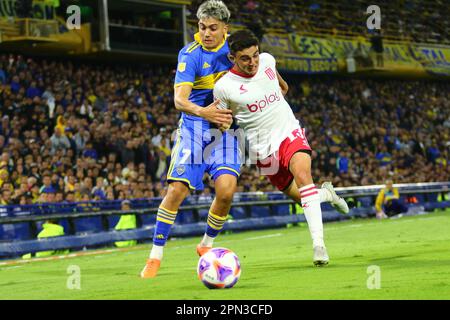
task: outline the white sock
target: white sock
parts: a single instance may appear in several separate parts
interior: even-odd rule
[[[151,250],[149,258],[151,259],[155,259],[162,260],[163,254],[163,250],[164,246],[160,246],[153,244],[153,246]]]
[[[324,241],[322,215],[320,203],[321,202],[320,195],[317,189],[314,184],[310,184],[299,189],[301,197],[301,201],[304,212],[308,225],[313,243],[313,247],[318,246],[325,246]]]
[[[205,233],[203,238],[201,242],[201,246],[206,247],[212,247],[213,245],[214,239],[216,239],[209,236]]]
[[[332,202],[332,196],[329,190],[327,189],[321,188],[316,190],[318,191],[320,197],[320,201],[321,203],[326,202]]]

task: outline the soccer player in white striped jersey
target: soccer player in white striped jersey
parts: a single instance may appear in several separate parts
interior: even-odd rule
[[[269,53],[259,53],[259,42],[252,32],[245,30],[235,32],[229,38],[230,58],[234,63],[233,68],[215,84],[214,93],[214,98],[220,101],[218,107],[231,109],[237,124],[244,132],[245,136],[249,143],[249,153],[256,156],[257,164],[262,174],[267,175],[272,184],[294,200],[302,205],[312,238],[313,246],[313,262],[315,266],[327,265],[329,260],[324,241],[321,202],[330,202],[340,213],[348,213],[349,209],[347,203],[335,193],[333,186],[330,182],[325,182],[320,189],[314,185],[311,173],[311,149],[306,138],[304,129],[300,126],[284,96],[288,90],[288,86],[276,70],[276,61]]]

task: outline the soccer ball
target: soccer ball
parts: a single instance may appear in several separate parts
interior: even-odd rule
[[[198,277],[206,287],[210,289],[231,288],[237,283],[241,273],[241,269],[239,260],[236,254],[230,250],[225,248],[213,248],[200,257],[197,269]]]

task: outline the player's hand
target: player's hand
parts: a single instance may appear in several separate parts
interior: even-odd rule
[[[231,125],[232,121],[232,111],[228,109],[220,109],[217,107],[220,102],[219,98],[212,103],[206,107],[202,108],[200,115],[201,117],[210,122],[215,124],[220,128],[228,126],[228,127]]]
[[[378,219],[382,219],[387,218],[387,215],[383,212],[385,211],[378,211],[376,214],[376,218]]]
[[[219,126],[219,130],[222,132],[224,132],[230,128],[232,124],[232,120],[229,124],[226,124]]]

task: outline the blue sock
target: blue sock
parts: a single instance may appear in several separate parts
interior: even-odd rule
[[[223,228],[223,226],[226,220],[227,220],[227,216],[223,217],[218,216],[209,211],[207,222],[206,233],[206,235],[212,238],[218,237],[217,236]]]
[[[157,219],[154,234],[153,240],[153,244],[159,246],[164,246],[168,238],[170,231],[171,227],[175,220],[178,212],[168,210],[160,206],[157,213]]]

